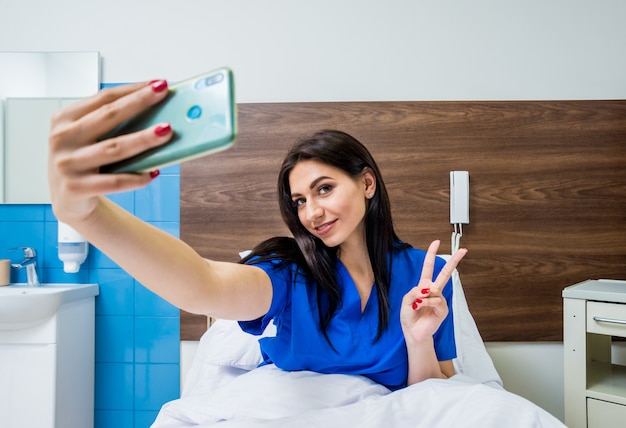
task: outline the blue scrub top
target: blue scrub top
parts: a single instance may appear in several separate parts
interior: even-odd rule
[[[419,282],[426,251],[410,248],[393,252],[390,294],[389,325],[376,342],[378,323],[378,297],[374,288],[362,314],[361,309],[361,299],[349,273],[342,263],[338,261],[337,276],[343,302],[328,325],[327,334],[335,349],[330,346],[320,329],[315,285],[307,285],[307,281],[296,264],[277,261],[251,262],[266,271],[272,281],[273,295],[270,309],[266,315],[256,320],[239,322],[241,327],[246,332],[257,335],[261,334],[272,319],[276,325],[276,336],[263,338],[259,340],[263,358],[262,365],[271,364],[288,371],[307,370],[323,373],[335,373],[364,375],[392,390],[406,386],[408,371],[408,362],[406,346],[400,322],[400,309],[403,296]],[[433,337],[436,354],[439,361],[451,360],[456,357],[452,307],[452,282],[448,281],[442,292],[448,303],[449,314]],[[435,278],[445,264],[444,260],[437,256],[434,274]]]

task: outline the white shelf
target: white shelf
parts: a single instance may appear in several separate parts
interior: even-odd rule
[[[564,299],[564,363],[565,423],[570,428],[614,428],[616,419],[620,425],[626,416],[626,366],[611,364],[611,338],[617,336],[625,337],[624,326],[620,320],[626,320],[626,280],[588,280],[564,289],[562,295]]]
[[[562,295],[565,298],[572,298],[585,300],[609,302],[622,303],[626,303],[626,280],[601,279],[597,280],[588,280],[568,287],[563,290]]]
[[[626,367],[608,363],[592,362],[588,364],[587,373],[587,396],[624,405],[626,405]]]

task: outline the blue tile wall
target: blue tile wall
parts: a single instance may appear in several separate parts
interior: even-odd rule
[[[94,424],[96,428],[149,428],[163,403],[180,397],[180,335],[178,309],[142,286],[105,255],[91,245],[89,256],[77,274],[65,274],[57,255],[57,221],[49,205],[0,205],[0,258],[18,258],[20,252],[9,252],[10,247],[31,246],[38,250],[40,282],[99,283],[101,293],[96,299],[95,410]],[[161,175],[148,186],[140,190],[108,196],[114,201],[130,212],[158,228],[178,238],[180,231],[180,166],[173,166],[161,170]],[[12,282],[26,282],[25,271],[12,271]]]

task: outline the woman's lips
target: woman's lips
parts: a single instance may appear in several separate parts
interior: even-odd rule
[[[336,220],[333,220],[335,221],[327,222],[313,228],[316,230],[316,231],[320,236],[325,234],[329,232],[333,225],[335,224]]]

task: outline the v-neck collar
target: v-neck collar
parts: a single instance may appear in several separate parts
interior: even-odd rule
[[[344,302],[343,303],[344,308],[351,312],[355,311],[354,306],[357,306],[359,317],[362,318],[368,311],[372,305],[372,299],[373,299],[375,283],[373,284],[364,307],[361,311],[362,300],[357,287],[350,273],[344,264],[338,259],[338,272],[340,272],[340,279],[343,289],[342,293]]]

